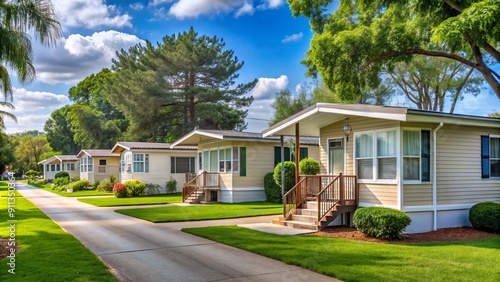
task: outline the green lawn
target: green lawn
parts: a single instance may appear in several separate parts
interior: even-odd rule
[[[8,187],[9,189],[9,187],[6,181],[0,181],[0,196],[3,197],[8,197],[9,195]],[[22,197],[22,196],[17,190],[15,191],[14,192],[16,197]]]
[[[15,274],[7,273],[10,268],[7,264],[11,260],[7,258],[1,261],[0,281],[118,281],[108,270],[104,263],[100,260],[71,235],[65,232],[27,199],[18,197],[15,203],[15,218],[8,218],[7,205],[7,198],[0,198],[0,236],[5,238],[10,236],[8,219],[15,219],[15,240],[20,246],[20,250],[15,255]]]
[[[154,222],[165,222],[188,221],[204,220],[221,219],[256,216],[281,214],[283,209],[282,204],[277,204],[265,202],[245,202],[247,203],[229,204],[220,203],[218,204],[192,205],[186,206],[172,206],[152,208],[129,209],[117,210],[116,212]]]
[[[480,240],[457,242],[417,244],[410,245],[369,243],[336,238],[321,237],[312,235],[288,236],[271,234],[234,226],[219,227],[191,228],[182,230],[186,232],[282,261],[288,264],[296,265],[333,277],[347,281],[500,281],[500,236]]]
[[[105,192],[93,190],[87,190],[77,191],[70,193],[64,192],[60,192],[52,189],[50,185],[42,185],[31,183],[28,185],[35,187],[43,189],[47,191],[61,196],[70,197],[76,197],[97,196],[113,196],[113,192]]]
[[[142,196],[122,198],[114,198],[116,197],[108,198],[84,198],[78,199],[79,201],[101,207],[118,206],[144,205],[162,204],[173,203],[182,203],[182,193],[173,193],[175,194],[162,195],[146,196]]]

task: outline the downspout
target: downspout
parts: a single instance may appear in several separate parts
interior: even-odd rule
[[[437,131],[443,126],[443,122],[441,122],[433,131],[433,173],[432,190],[433,212],[433,231],[437,230]]]
[[[281,203],[284,203],[284,193],[285,179],[285,175],[284,156],[284,136],[282,135],[280,135],[280,142],[281,146],[280,150],[281,158]]]

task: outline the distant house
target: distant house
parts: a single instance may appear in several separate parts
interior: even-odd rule
[[[43,165],[43,171],[44,179],[53,180],[56,173],[62,171],[67,171],[71,179],[72,178],[79,176],[79,164],[78,159],[76,155],[57,155],[44,160],[37,163]]]
[[[159,184],[163,189],[171,178],[177,180],[177,189],[180,190],[184,181],[185,173],[194,172],[195,168],[197,146],[180,146],[176,148],[171,148],[171,144],[163,143],[137,142],[117,142],[110,152],[120,156],[121,171],[119,175],[119,180],[123,182],[134,179],[140,180],[145,183]]]
[[[195,185],[186,185],[191,191],[184,191],[185,199],[192,195],[190,200],[197,201],[241,202],[252,201],[265,201],[264,184],[264,176],[268,173],[273,172],[276,164],[281,162],[281,152],[280,139],[275,137],[263,137],[261,133],[243,132],[228,130],[205,130],[197,129],[182,137],[172,144],[172,148],[190,145],[198,147],[196,170],[199,180],[192,180],[195,176],[186,178],[192,183],[199,182]],[[318,137],[302,137],[300,147],[300,158],[309,157],[319,161]],[[286,146],[284,157],[284,161],[293,160],[292,151]],[[290,138],[286,138],[287,143]]]
[[[80,173],[80,179],[88,179],[91,184],[96,180],[101,181],[106,178],[109,178],[110,175],[114,175],[118,178],[119,173],[120,155],[111,152],[110,149],[82,149],[77,155],[80,165],[79,169]]]
[[[488,201],[500,202],[500,120],[495,118],[433,112],[396,107],[392,107],[319,103],[263,131],[264,136],[294,135],[297,127],[301,134],[320,136],[320,149],[321,173],[327,176],[344,174],[336,180],[323,185],[319,188],[333,191],[327,199],[331,205],[321,213],[331,219],[339,215],[345,222],[349,222],[352,210],[339,214],[335,209],[358,203],[360,207],[377,206],[390,207],[407,212],[412,220],[407,232],[422,232],[440,228],[471,225],[468,219],[468,212],[471,206],[479,202]],[[286,220],[294,221],[306,220],[297,215],[297,210],[306,205],[309,199],[301,198],[294,204],[296,209],[285,215]],[[343,187],[347,182],[357,186]],[[326,218],[315,218],[317,223]],[[314,201],[321,201],[320,195]]]

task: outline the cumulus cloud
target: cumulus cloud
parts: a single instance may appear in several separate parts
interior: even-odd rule
[[[170,3],[176,0],[153,0],[148,3],[148,6],[156,6],[167,3]]]
[[[256,7],[259,9],[276,9],[283,5],[284,4],[284,0],[263,0],[261,4]]]
[[[173,2],[175,3],[169,8],[169,15],[173,16],[179,19],[192,18],[207,15],[216,15],[234,12],[234,17],[239,17],[246,14],[251,15],[255,12],[255,8],[253,4],[254,1],[248,0],[234,0],[230,1],[224,0],[178,0],[174,1],[168,0],[156,0],[149,3],[150,6],[157,6],[164,3]],[[284,4],[284,0],[262,0],[258,6],[257,4],[257,9],[261,10],[274,9],[278,8]],[[156,15],[165,15],[157,10]]]
[[[137,3],[133,3],[129,5],[130,8],[137,11],[140,11],[144,9],[144,5],[140,2],[135,2]]]
[[[13,105],[17,108],[11,111],[12,113],[16,114],[21,114],[43,110],[49,109],[53,110],[69,104],[71,103],[68,97],[62,94],[56,94],[48,92],[34,91],[29,91],[23,88],[13,88],[13,94],[14,100]]]
[[[62,83],[72,84],[80,81],[91,73],[95,73],[101,70],[102,68],[111,66],[111,59],[116,57],[116,51],[122,49],[126,50],[135,45],[141,43],[145,42],[134,35],[132,35],[111,30],[109,31],[97,32],[89,36],[83,36],[79,34],[72,34],[66,39],[55,49],[40,49],[34,61],[37,74],[37,80],[43,82],[51,84]]]
[[[43,131],[44,126],[46,121],[50,116],[50,114],[30,114],[32,115],[17,116],[17,123],[9,119],[5,119],[5,124],[6,128],[5,133],[9,134],[31,130]]]
[[[53,3],[62,26],[77,27],[84,27],[93,29],[99,27],[106,26],[119,28],[128,27],[132,27],[132,22],[131,24],[132,17],[125,13],[123,15],[116,5],[106,5],[106,0],[54,0]]]
[[[254,13],[254,9],[251,3],[246,3],[240,8],[239,8],[235,14],[235,17],[239,17],[246,14],[252,15]]]
[[[276,92],[287,87],[289,81],[287,75],[282,75],[278,78],[259,78],[257,83],[250,93],[254,98],[256,100],[274,99]]]
[[[280,41],[283,43],[287,43],[300,40],[303,36],[303,33],[301,32],[299,33],[285,36],[285,38]]]

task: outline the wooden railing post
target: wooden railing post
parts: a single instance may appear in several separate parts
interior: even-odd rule
[[[339,190],[339,197],[342,204],[345,199],[345,188],[344,177],[342,173],[339,173]]]

